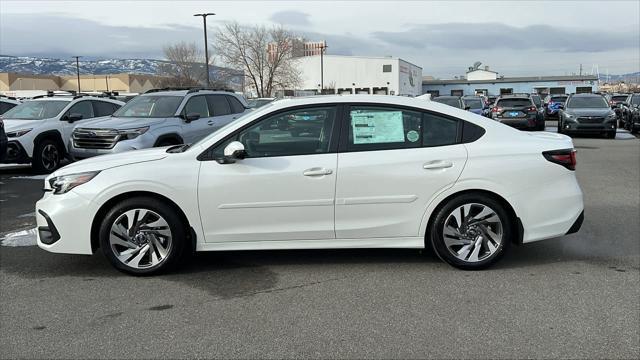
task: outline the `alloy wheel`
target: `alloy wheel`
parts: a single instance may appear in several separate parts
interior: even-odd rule
[[[54,170],[58,166],[60,159],[60,155],[57,147],[53,144],[48,144],[43,147],[42,152],[42,164],[43,168],[49,171]]]
[[[499,216],[494,210],[485,205],[477,203],[468,203],[454,209],[447,217],[444,224],[442,233],[447,250],[458,259],[467,262],[479,262],[488,258],[497,252],[503,241],[503,226]]]
[[[120,262],[129,267],[136,269],[143,269],[153,267],[165,261],[172,247],[172,235],[167,221],[157,213],[147,209],[137,208],[126,211],[115,219],[111,227],[109,237],[109,242],[114,255]]]

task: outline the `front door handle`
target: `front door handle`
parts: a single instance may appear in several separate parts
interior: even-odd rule
[[[303,175],[306,176],[321,176],[328,175],[332,174],[332,170],[323,168],[315,167],[317,168],[311,168],[304,171],[303,170]]]
[[[424,164],[422,169],[429,169],[427,170],[449,168],[453,167],[453,162],[449,161],[437,160],[436,161],[432,161]]]
[[[209,120],[207,123],[207,125],[212,126],[216,123],[215,122],[214,120]]]

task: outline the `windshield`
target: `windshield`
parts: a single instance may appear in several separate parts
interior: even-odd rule
[[[67,101],[39,101],[35,100],[33,101],[28,101],[16,106],[3,114],[3,119],[22,120],[38,120],[55,117],[70,103]]]
[[[626,101],[626,100],[628,96],[626,95],[622,96],[613,96],[611,100],[617,103],[618,102],[622,102]]]
[[[472,109],[479,109],[483,108],[482,101],[479,99],[464,99],[465,106],[469,106]]]
[[[512,98],[510,99],[502,99],[498,101],[497,106],[498,107],[514,108],[519,107],[528,107],[532,106],[531,100],[523,98]]]
[[[458,98],[435,98],[434,101],[441,103],[458,108],[460,108],[460,102]]]
[[[131,100],[112,115],[115,117],[129,117],[152,118],[161,118],[174,116],[183,98],[182,96],[166,96],[159,95],[155,96],[139,96]]]
[[[551,100],[552,102],[561,103],[565,103],[567,99],[566,95],[561,97],[552,97]]]
[[[601,97],[575,97],[571,98],[567,105],[567,108],[607,108],[609,107],[605,99]]]
[[[640,96],[637,96],[635,95],[631,97],[631,104],[638,105],[640,105]]]

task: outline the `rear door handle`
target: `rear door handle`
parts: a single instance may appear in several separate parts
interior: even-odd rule
[[[311,168],[304,171],[303,170],[303,175],[306,176],[321,176],[328,175],[332,174],[332,170],[323,168],[315,167],[317,168]]]
[[[422,169],[429,169],[427,170],[449,168],[453,167],[453,162],[449,161],[437,160],[436,161],[432,161],[424,164]]]

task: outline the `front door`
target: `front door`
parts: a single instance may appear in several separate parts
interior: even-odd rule
[[[453,185],[460,174],[467,159],[467,153],[464,145],[457,143],[459,120],[437,114],[391,107],[365,106],[352,106],[347,117],[348,130],[344,128],[343,133],[347,133],[338,159],[339,173],[336,189],[336,235],[338,239],[361,238],[414,237],[419,235],[421,221],[429,203],[437,194]]]
[[[225,146],[232,141],[242,141],[248,157],[230,164],[221,164],[215,161],[202,161],[198,183],[198,195],[201,218],[206,242],[226,242],[334,239],[334,202],[337,160],[334,141],[337,107],[325,105],[286,111],[270,115],[237,132],[211,150],[211,158],[221,158]]]
[[[90,100],[83,100],[77,102],[68,109],[63,115],[61,119],[63,126],[61,127],[63,140],[67,141],[71,136],[71,134],[75,126],[81,123],[94,117],[94,113],[92,105]],[[72,114],[77,114],[82,115],[82,119],[78,120],[74,122],[67,122],[66,117]]]
[[[191,121],[184,120],[182,127],[182,136],[184,143],[193,143],[204,137],[208,134],[209,127],[208,122],[212,117],[205,95],[196,95],[188,99],[182,111],[182,115],[185,116],[189,114],[198,114],[201,118]]]

